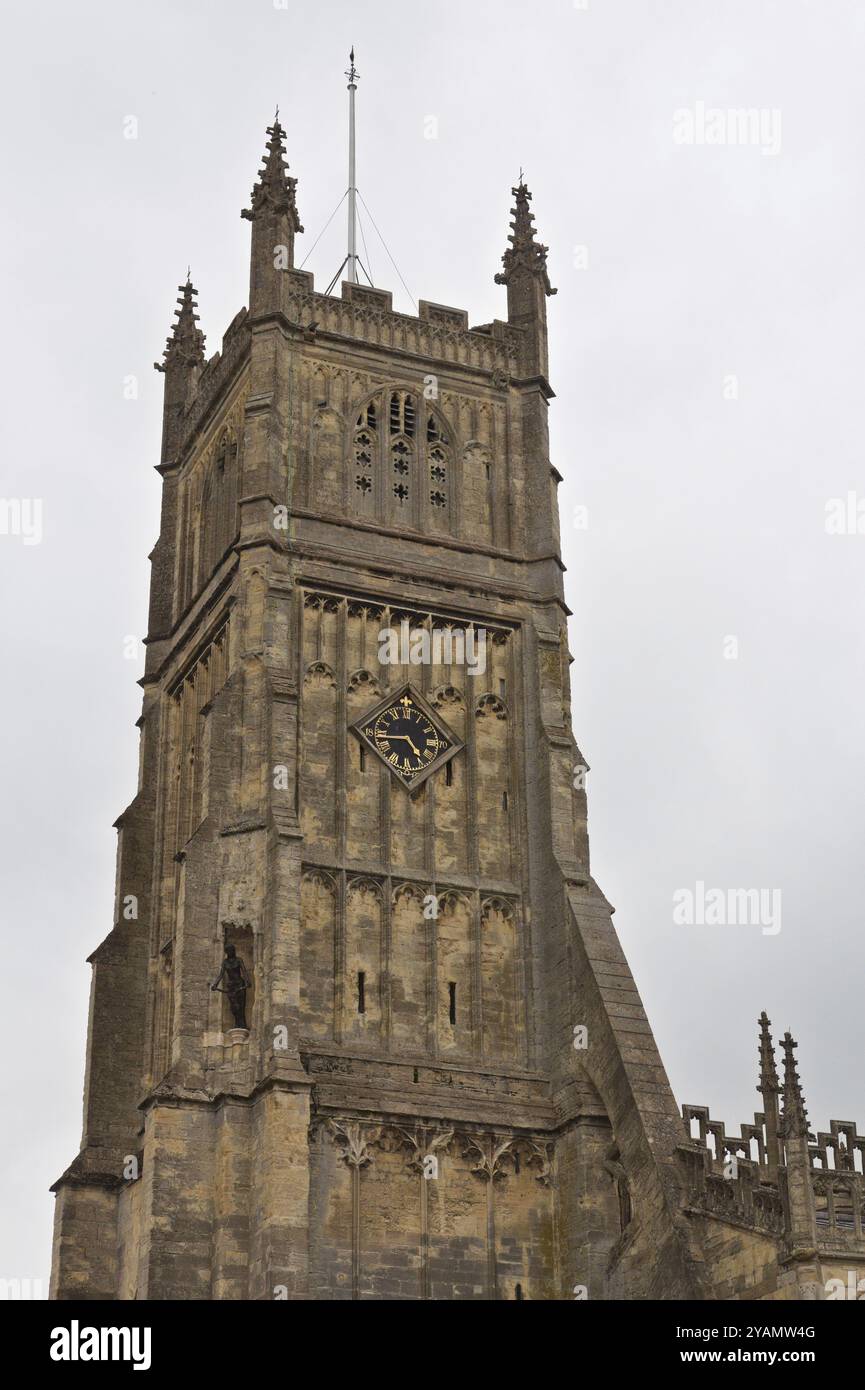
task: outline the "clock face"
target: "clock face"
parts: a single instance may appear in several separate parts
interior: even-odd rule
[[[407,688],[396,697],[378,706],[366,719],[356,726],[357,731],[404,784],[411,787],[423,779],[429,770],[439,766],[458,746],[458,741],[450,736],[428,708]]]

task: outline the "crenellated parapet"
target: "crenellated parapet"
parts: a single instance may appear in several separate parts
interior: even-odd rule
[[[235,317],[224,336],[221,351],[216,352],[202,367],[196,383],[194,393],[188,403],[182,426],[182,447],[186,446],[191,440],[196,439],[210,409],[224,398],[226,390],[248,355],[251,336],[247,310],[243,309]]]
[[[472,374],[480,385],[499,394],[518,373],[522,330],[500,321],[487,326],[470,328],[466,311],[420,302],[418,316],[393,311],[391,293],[345,283],[340,297],[316,292],[312,273],[289,269],[282,272],[287,288],[285,331],[303,343],[334,344],[344,348],[348,340],[367,350],[380,350],[391,363],[394,356],[404,358],[406,375],[420,378],[427,369]],[[248,310],[238,312],[225,334],[222,349],[206,361],[201,357],[198,374],[189,393],[180,430],[180,446],[195,438],[212,404],[219,400],[248,354],[251,338]]]
[[[466,311],[421,301],[417,316],[394,311],[391,292],[348,283],[342,285],[342,297],[315,292],[313,275],[305,271],[285,272],[288,284],[287,308],[290,320],[314,333],[316,342],[333,337],[384,350],[388,355],[399,354],[445,368],[452,367],[489,376],[493,389],[502,389],[510,377],[517,374],[522,330],[501,321],[479,328],[469,328]]]
[[[778,1236],[785,1251],[818,1251],[823,1257],[845,1253],[865,1258],[865,1138],[851,1121],[830,1121],[828,1132],[811,1133],[794,1057],[795,1042],[788,1033],[783,1041],[784,1077],[779,1083],[768,1021],[764,1013],[761,1018],[759,1091],[771,1102],[779,1095],[784,1102],[780,1122],[772,1109],[755,1113],[751,1124],[742,1124],[739,1134],[728,1134],[724,1122],[712,1119],[708,1107],[684,1105],[681,1110],[688,1137],[678,1151],[686,1174],[691,1211]]]

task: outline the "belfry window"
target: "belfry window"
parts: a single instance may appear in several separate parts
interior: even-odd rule
[[[390,429],[391,435],[404,435],[410,438],[414,438],[416,426],[416,411],[414,399],[408,392],[395,392],[391,395],[390,408]]]
[[[355,429],[353,448],[355,471],[355,489],[365,498],[373,489],[373,472],[377,446],[376,427],[377,414],[375,404],[371,402],[358,418]]]
[[[222,432],[214,447],[201,495],[200,512],[200,536],[197,577],[195,587],[200,588],[207,580],[237,535],[237,467],[238,445],[235,436],[226,428]]]
[[[427,426],[427,442],[430,491],[429,498],[431,507],[436,510],[445,510],[448,504],[448,494],[447,490],[450,458],[448,437],[441,429],[436,418],[430,414]]]
[[[385,518],[416,528],[431,527],[438,531],[449,529],[453,507],[451,491],[453,456],[453,436],[446,423],[433,406],[407,389],[388,389],[358,410],[351,438],[349,485],[363,514],[370,516],[382,509]]]
[[[390,399],[390,426],[391,444],[390,448],[392,475],[392,490],[398,509],[402,511],[410,500],[415,451],[413,441],[416,428],[416,412],[414,399],[408,392],[392,392]]]

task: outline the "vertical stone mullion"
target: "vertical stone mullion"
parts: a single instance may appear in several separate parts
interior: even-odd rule
[[[483,934],[484,928],[483,899],[477,890],[471,894],[471,1047],[478,1058],[484,1055],[484,981],[483,958]]]
[[[438,996],[437,961],[437,920],[435,916],[430,916],[423,919],[426,924],[425,940],[426,970],[425,992],[426,1004],[426,1049],[433,1057],[438,1056],[438,1027],[437,1000]],[[430,892],[435,893],[435,883],[430,885]]]
[[[517,736],[517,730],[523,728],[522,692],[516,675],[517,657],[514,644],[520,639],[517,632],[510,632],[505,645],[506,653],[509,761],[512,805],[509,820],[511,840],[511,878],[519,888],[519,902],[514,908],[515,935],[516,995],[516,1022],[519,1057],[526,1067],[534,1064],[534,1043],[532,995],[533,986],[531,940],[530,897],[526,859],[524,847],[528,836],[528,817],[524,793],[525,777],[524,748]]]
[[[345,863],[347,840],[347,769],[348,765],[347,692],[348,673],[347,668],[347,601],[341,600],[337,609],[336,668],[335,674],[337,685],[336,714],[336,767],[335,771],[336,793],[336,839],[340,865]]]
[[[383,882],[382,897],[382,966],[380,987],[381,991],[382,1032],[383,1046],[387,1052],[391,1052],[392,1040],[392,1008],[391,985],[393,910],[393,881],[389,872]],[[386,770],[382,769],[383,776],[388,776]]]
[[[486,1242],[487,1268],[487,1289],[489,1301],[496,1301],[498,1297],[496,1247],[495,1207],[494,1190],[494,1171],[489,1174],[486,1183],[486,1213],[487,1219]]]
[[[417,1135],[417,1143],[416,1154],[418,1162],[420,1187],[420,1298],[425,1301],[430,1298],[430,1247],[429,1224],[429,1182],[424,1174],[423,1167],[424,1150],[426,1137],[424,1130],[418,1130]]]
[[[345,1034],[345,979],[347,955],[346,937],[347,933],[347,872],[342,868],[337,875],[337,897],[335,907],[334,954],[334,1037],[337,1044],[342,1044]]]
[[[361,1242],[361,1171],[359,1162],[351,1163],[352,1208],[352,1300],[359,1300],[360,1296]]]
[[[375,516],[386,524],[391,518],[391,472],[392,466],[390,440],[389,405],[389,393],[386,391],[378,395],[378,411],[375,441],[378,447],[378,463],[373,481],[376,503]]]
[[[465,742],[466,748],[465,763],[467,790],[468,831],[467,860],[469,874],[476,879],[479,873],[479,827],[477,797],[477,755],[475,713],[475,693],[473,687],[473,681],[466,670],[464,682],[464,696],[466,709],[465,720]]]

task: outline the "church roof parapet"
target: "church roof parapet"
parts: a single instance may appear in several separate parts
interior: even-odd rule
[[[517,375],[519,345],[523,330],[500,320],[475,328],[469,327],[467,311],[421,299],[417,316],[393,310],[391,292],[344,282],[341,297],[316,292],[312,273],[291,268],[283,273],[291,279],[288,306],[289,325],[316,336],[331,336],[435,365],[448,366],[488,379],[494,390],[501,390]],[[220,397],[247,352],[251,335],[248,312],[245,308],[236,315],[223,338],[222,349],[203,364],[184,418],[184,434],[187,441],[200,427],[214,401]]]
[[[327,334],[380,347],[389,352],[405,353],[430,361],[449,363],[461,368],[492,374],[501,373],[511,376],[517,372],[519,347],[524,330],[499,320],[479,329],[469,328],[467,311],[421,299],[417,316],[393,310],[390,292],[347,283],[343,284],[341,297],[315,292],[312,273],[300,271],[285,271],[290,278],[289,317],[300,325],[314,325],[318,336]]]
[[[724,1122],[711,1119],[707,1106],[682,1105],[685,1133],[679,1152],[687,1173],[691,1208],[754,1229],[785,1233],[787,1227],[778,1225],[780,1209],[785,1220],[783,1201],[788,1163],[785,1143],[805,1138],[816,1207],[816,1231],[820,1248],[835,1248],[865,1255],[865,1139],[852,1121],[830,1121],[829,1131],[811,1135],[794,1056],[795,1043],[788,1032],[781,1045],[784,1055],[784,1081],[779,1085],[768,1019],[764,1013],[760,1020],[760,1081],[765,1094],[783,1093],[784,1115],[776,1163],[773,1167],[772,1138],[765,1113],[756,1111],[753,1124],[742,1124],[738,1135],[727,1133]]]

